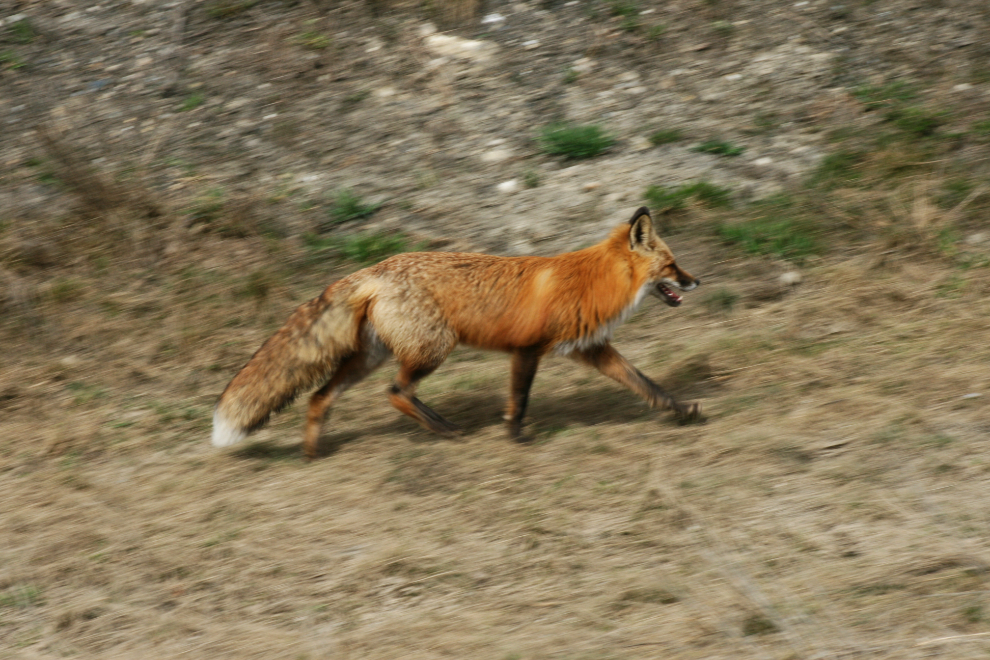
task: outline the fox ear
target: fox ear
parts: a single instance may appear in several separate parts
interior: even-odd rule
[[[630,249],[634,250],[648,245],[654,233],[653,225],[649,210],[645,206],[639,208],[633,215],[629,222],[630,226],[629,237],[630,245]]]

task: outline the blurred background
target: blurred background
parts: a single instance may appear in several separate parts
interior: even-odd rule
[[[7,1],[0,3],[0,655],[13,658],[567,658],[975,658],[990,654],[990,520],[986,512],[990,386],[990,7],[983,1],[842,0],[306,1],[253,0]],[[241,447],[219,452],[207,443],[213,406],[224,385],[295,307],[344,274],[404,250],[447,250],[546,255],[592,245],[644,203],[651,208],[680,265],[705,282],[675,310],[649,302],[614,338],[619,351],[681,399],[702,401],[709,422],[682,427],[601,376],[563,358],[548,359],[536,379],[529,417],[532,445],[508,443],[500,417],[508,382],[508,358],[461,348],[420,389],[421,397],[468,431],[461,441],[438,440],[392,409],[383,394],[395,368],[387,366],[342,398],[324,428],[322,459],[308,464],[301,458],[302,405],[290,408]]]

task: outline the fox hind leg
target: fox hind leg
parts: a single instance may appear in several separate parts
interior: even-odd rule
[[[336,399],[348,389],[365,378],[382,364],[391,354],[372,332],[365,332],[364,348],[346,360],[341,364],[327,383],[311,396],[308,411],[303,446],[307,460],[314,460],[318,454],[320,434],[327,412]]]
[[[418,382],[430,374],[442,363],[442,359],[433,364],[424,366],[414,366],[409,363],[403,363],[394,383],[390,387],[388,396],[391,403],[397,410],[413,418],[425,428],[445,437],[453,437],[460,433],[460,429],[430,408],[415,396],[416,387]]]

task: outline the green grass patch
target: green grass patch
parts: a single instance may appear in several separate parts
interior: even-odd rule
[[[304,234],[303,240],[309,250],[313,261],[321,260],[329,253],[363,265],[368,265],[400,253],[422,250],[425,246],[421,244],[413,244],[403,233],[369,233],[342,237],[323,237],[313,234]]]
[[[735,27],[730,21],[724,20],[718,20],[711,23],[711,29],[719,36],[723,38],[728,38],[733,34]]]
[[[816,228],[807,220],[796,214],[791,200],[785,196],[754,204],[754,211],[759,214],[747,219],[720,223],[716,228],[716,233],[724,242],[738,246],[751,254],[772,255],[799,262],[822,251],[822,247],[817,238]]]
[[[219,220],[224,208],[224,201],[223,190],[219,188],[212,188],[198,198],[195,203],[186,209],[186,212],[189,217],[189,225],[199,224],[200,223],[211,224]]]
[[[360,90],[344,97],[341,102],[340,107],[341,112],[348,112],[354,109],[363,101],[370,96],[371,92],[368,90]]]
[[[615,140],[611,135],[607,134],[601,126],[593,124],[585,125],[578,125],[567,123],[554,123],[543,128],[538,138],[539,142],[544,153],[552,155],[560,155],[570,159],[585,159],[594,157],[602,153],[614,144]]]
[[[341,245],[341,252],[348,259],[363,264],[368,264],[376,262],[397,254],[410,251],[414,248],[403,234],[366,234],[346,238]]]
[[[857,180],[861,177],[860,167],[866,157],[862,152],[841,150],[825,156],[809,179],[809,185],[830,188],[840,185],[846,185]]]
[[[309,30],[292,37],[290,41],[295,44],[310,50],[322,50],[328,48],[332,42],[329,36],[317,31]]]
[[[27,44],[34,40],[37,35],[37,33],[31,24],[28,19],[24,18],[11,24],[8,28],[8,33],[14,42],[22,44]]]
[[[190,111],[202,105],[205,100],[205,96],[199,92],[193,92],[184,99],[179,108],[179,111],[183,112]]]
[[[19,69],[25,66],[25,61],[15,52],[11,50],[0,51],[0,69],[5,68],[11,70]]]
[[[215,0],[207,4],[206,9],[209,16],[216,19],[225,19],[234,17],[246,11],[257,4],[258,0]]]
[[[886,113],[885,119],[901,130],[913,137],[928,137],[934,135],[937,130],[946,121],[947,115],[944,111],[935,111],[919,107],[910,106],[901,108],[894,108]]]
[[[853,90],[853,96],[863,103],[868,111],[893,107],[914,99],[917,95],[914,85],[902,80],[897,80],[880,86],[868,85],[861,86]]]
[[[659,41],[666,32],[668,27],[664,24],[655,24],[647,29],[646,38],[651,41]]]
[[[663,129],[652,132],[648,137],[651,144],[655,146],[676,142],[683,139],[683,133],[678,129]]]
[[[628,0],[609,0],[608,5],[610,14],[614,16],[619,16],[627,18],[638,17],[640,10],[638,3]]]
[[[728,157],[735,157],[740,155],[745,151],[745,147],[738,146],[726,141],[717,139],[713,139],[704,142],[691,149],[696,152],[705,153]]]
[[[329,220],[331,224],[335,225],[350,221],[366,218],[371,216],[380,208],[381,204],[367,203],[350,189],[342,187],[335,195],[328,209]]]
[[[0,592],[0,609],[8,608],[15,609],[25,609],[42,604],[44,600],[40,589],[34,585],[28,584],[23,584],[10,587]]]

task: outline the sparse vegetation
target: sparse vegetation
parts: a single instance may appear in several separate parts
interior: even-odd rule
[[[570,159],[585,159],[597,156],[604,152],[615,143],[615,139],[604,131],[601,126],[593,124],[589,125],[577,125],[565,123],[558,123],[545,126],[538,139],[545,154],[560,155]]]
[[[708,182],[701,181],[672,188],[653,185],[648,188],[644,194],[644,198],[652,209],[658,212],[665,210],[679,210],[684,209],[690,199],[695,199],[709,208],[723,208],[731,206],[731,190]]]
[[[820,252],[821,248],[812,228],[800,218],[773,214],[759,216],[740,221],[721,223],[717,229],[718,235],[728,243],[735,244],[752,254],[774,255],[799,262],[807,257]]]
[[[377,234],[373,233],[349,237],[341,243],[340,250],[345,257],[358,263],[365,265],[379,261],[399,253],[410,251],[411,247],[407,238],[400,233],[390,234]]]
[[[704,302],[708,309],[714,313],[719,312],[731,312],[739,298],[738,294],[731,290],[726,288],[720,288],[711,292],[705,297]]]
[[[12,40],[21,44],[27,44],[33,41],[37,34],[34,28],[28,19],[23,18],[10,24],[8,28],[8,32]]]
[[[185,112],[190,111],[202,105],[205,100],[205,96],[200,92],[192,92],[183,101],[179,108],[180,111]]]
[[[646,35],[648,40],[655,41],[659,41],[667,31],[667,26],[664,24],[653,24],[647,31]]]
[[[226,19],[235,17],[257,4],[258,0],[212,0],[206,4],[206,12],[214,19]]]
[[[678,129],[663,129],[652,132],[649,136],[649,142],[655,146],[676,142],[683,139],[682,131]]]
[[[738,146],[723,140],[713,139],[704,142],[693,148],[693,152],[708,153],[721,156],[732,157],[739,156],[745,151],[745,147]]]
[[[17,53],[12,50],[0,51],[0,69],[5,68],[12,70],[18,69],[25,66],[25,62]]]
[[[381,205],[374,203],[368,203],[350,189],[344,188],[336,192],[328,208],[330,224],[335,225],[369,217],[379,209]]]
[[[348,236],[342,238],[334,236],[324,237],[308,234],[303,237],[312,254],[314,263],[320,263],[325,253],[335,254],[350,261],[366,266],[396,254],[422,249],[422,245],[413,245],[403,233],[367,233]]]
[[[299,34],[292,38],[292,42],[310,50],[322,50],[327,48],[332,44],[331,38],[321,32],[314,30],[308,30]]]

